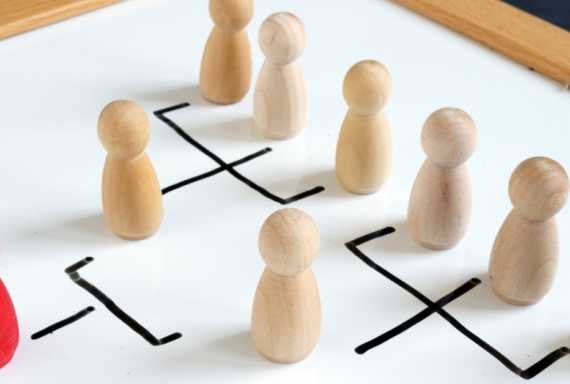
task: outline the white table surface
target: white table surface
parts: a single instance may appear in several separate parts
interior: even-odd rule
[[[361,356],[353,348],[395,327],[426,307],[418,300],[365,265],[344,247],[344,243],[389,225],[398,232],[360,247],[369,257],[435,301],[473,277],[481,278],[482,284],[446,307],[449,313],[524,369],[559,347],[570,346],[570,205],[558,214],[561,256],[557,279],[551,293],[538,305],[521,308],[502,303],[491,291],[487,275],[488,258],[496,234],[511,207],[507,191],[508,179],[518,163],[532,156],[550,156],[570,171],[570,94],[562,85],[389,0],[258,1],[248,30],[253,50],[253,87],[264,58],[256,41],[261,22],[273,12],[290,11],[305,21],[309,40],[301,60],[309,86],[310,112],[306,132],[299,138],[281,142],[264,139],[252,122],[253,91],[239,104],[219,107],[203,99],[198,83],[202,50],[212,27],[207,0],[133,0],[0,41],[0,276],[12,295],[19,319],[21,341],[13,361],[0,371],[1,384],[72,383],[518,383],[522,380],[435,314],[405,333]],[[277,195],[287,197],[322,184],[326,191],[290,205],[311,214],[321,231],[321,250],[313,266],[320,290],[323,313],[321,341],[307,360],[286,366],[266,361],[257,351],[250,336],[250,316],[255,289],[264,267],[257,249],[258,232],[265,218],[282,207],[224,173],[164,195],[165,215],[160,231],[150,239],[134,242],[120,240],[108,229],[102,214],[100,184],[106,152],[97,139],[96,122],[101,109],[116,98],[136,101],[150,116],[152,135],[147,150],[163,187],[216,168],[217,164],[185,142],[151,112],[187,101],[193,105],[167,115],[200,142],[229,163],[270,145],[274,151],[239,167],[240,172]],[[468,164],[472,176],[474,203],[470,232],[460,246],[448,251],[429,251],[413,243],[405,221],[411,185],[425,157],[420,144],[420,130],[428,114],[447,105],[464,109],[475,119],[479,130],[479,146]],[[390,182],[382,191],[365,197],[344,192],[334,174],[336,139],[347,108],[341,92],[344,75],[354,63],[372,58],[385,64],[393,76],[394,93],[386,109],[394,141],[394,166]],[[80,273],[159,338],[180,331],[184,337],[162,347],[153,347],[115,318],[100,302],[72,282],[62,270],[88,255],[96,259]],[[97,310],[80,321],[34,342],[30,335],[90,305]],[[570,361],[567,356],[533,379],[533,383],[569,383]]]

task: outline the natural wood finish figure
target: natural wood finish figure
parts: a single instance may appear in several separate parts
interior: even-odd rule
[[[442,250],[454,247],[464,238],[469,229],[472,205],[472,191],[470,177],[466,162],[474,152],[477,144],[478,132],[474,121],[466,112],[455,108],[443,108],[430,115],[424,124],[421,135],[421,143],[427,158],[418,173],[411,192],[408,209],[408,224],[411,235],[418,244],[431,249]]]
[[[253,0],[210,0],[209,9],[211,17],[215,24],[206,45],[202,59],[200,77],[200,86],[206,99],[219,104],[232,104],[241,101],[249,91],[252,73],[252,59],[249,39],[245,28],[252,18],[254,7]]]
[[[384,109],[392,94],[392,80],[389,72],[384,65],[376,61],[366,60],[355,64],[346,74],[343,85],[343,96],[349,108],[341,128],[337,143],[336,156],[336,174],[342,187],[347,191],[357,194],[368,194],[373,193],[381,189],[389,179],[392,168],[392,141],[390,127]]]
[[[551,290],[557,272],[559,252],[559,239],[557,225],[554,215],[563,208],[568,198],[570,186],[568,176],[563,167],[555,161],[544,157],[534,157],[524,161],[514,171],[509,182],[509,196],[514,208],[507,217],[498,233],[493,246],[489,267],[489,277],[493,291],[500,298],[510,304],[525,306],[539,302]]]
[[[289,13],[277,13],[268,17],[263,23],[259,32],[259,45],[266,59],[261,69],[256,85],[254,97],[254,121],[260,133],[268,138],[280,140],[293,138],[301,134],[306,124],[308,115],[308,95],[304,72],[298,59],[306,46],[306,32],[304,24],[297,16]]]
[[[259,282],[255,295],[252,314],[252,334],[254,342],[263,356],[272,361],[280,363],[293,363],[304,359],[310,354],[318,342],[321,326],[321,308],[318,288],[310,265],[316,257],[320,246],[319,230],[311,217],[302,211],[290,208],[280,210],[272,214],[264,223],[259,234],[259,252],[267,265]]]
[[[162,195],[157,176],[152,164],[145,151],[147,145],[150,138],[150,124],[144,111],[135,103],[125,100],[118,100],[107,105],[100,114],[98,122],[98,135],[102,144],[108,152],[103,173],[102,190],[103,209],[106,221],[111,229],[117,236],[129,240],[138,240],[150,237],[159,229],[163,216],[163,208]]]

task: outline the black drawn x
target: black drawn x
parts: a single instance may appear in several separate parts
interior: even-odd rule
[[[264,196],[283,205],[289,204],[304,198],[324,191],[324,188],[320,186],[285,199],[278,197],[245,177],[235,170],[233,167],[248,162],[273,150],[270,148],[266,148],[244,158],[228,164],[212,152],[210,151],[195,140],[171,120],[164,116],[165,113],[180,109],[189,106],[189,103],[183,103],[181,104],[154,112],[155,116],[164,122],[189,143],[220,165],[220,167],[203,174],[183,181],[168,187],[162,190],[163,195],[181,187],[214,175],[221,172],[226,171],[236,178],[244,183]]]
[[[361,354],[384,343],[407,330],[433,314],[438,314],[460,332],[494,357],[510,370],[522,378],[528,380],[534,377],[564,356],[570,354],[570,348],[562,347],[554,351],[526,370],[522,370],[503,355],[469,330],[443,309],[444,306],[466,293],[481,283],[480,279],[472,279],[457,289],[435,302],[430,300],[424,295],[374,262],[357,248],[360,245],[372,240],[396,232],[392,226],[383,229],[358,238],[345,244],[350,251],[370,267],[411,294],[427,306],[424,310],[400,325],[378,337],[357,347],[354,352]]]

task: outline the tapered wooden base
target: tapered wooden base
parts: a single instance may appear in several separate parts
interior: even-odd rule
[[[102,187],[103,207],[105,219],[112,231],[121,238],[129,240],[140,240],[150,237],[158,231],[163,218],[163,206],[162,195],[157,176],[148,156],[144,151],[140,156],[131,160],[120,160],[108,155],[105,164]]]
[[[321,321],[321,311],[319,293],[315,278],[310,267],[299,275],[293,276],[280,276],[267,267],[264,271],[257,288],[255,295],[252,313],[252,335],[254,342],[261,354],[271,361],[282,363],[292,363],[297,362],[307,357],[317,344],[320,335]]]
[[[445,250],[455,247],[467,234],[470,223],[472,203],[470,176],[465,163],[456,168],[447,169],[436,166],[427,158],[417,175],[412,190],[408,210],[408,224],[412,238],[423,247],[436,250]]]
[[[533,305],[541,301],[543,297],[530,300],[521,300],[511,297],[504,295],[499,292],[491,285],[492,290],[495,295],[503,301],[510,304],[520,306],[528,306]]]
[[[555,216],[544,222],[533,222],[523,218],[513,209],[504,222],[494,242],[489,265],[489,278],[494,293],[505,302],[516,305],[526,306],[535,304],[542,300],[551,289],[554,283],[558,267],[559,247],[558,231]]]
[[[245,29],[235,33],[227,33],[215,26],[212,31],[205,48],[201,64],[200,79],[200,86],[205,98],[215,103],[224,105],[237,103],[243,99],[249,90],[251,82],[252,70],[252,60],[249,39]]]
[[[307,122],[308,114],[308,96],[306,83],[302,66],[298,60],[285,65],[278,65],[266,59],[260,71],[256,86],[254,100],[254,121],[260,133],[267,138],[278,140],[284,140],[296,137],[302,133]]]
[[[369,189],[361,189],[353,188],[353,186],[345,183],[339,179],[339,183],[343,189],[351,193],[355,194],[364,195],[371,194],[377,192],[381,190],[386,186],[384,185],[377,189],[375,188]]]
[[[379,191],[387,182],[390,176],[392,168],[392,141],[390,129],[384,109],[372,116],[359,115],[349,110],[342,125],[337,144],[335,171],[342,187],[349,192],[357,194],[369,194]]]
[[[429,243],[422,240],[423,239],[416,238],[412,237],[416,243],[423,247],[434,250],[447,250],[456,247],[461,241],[461,240],[455,243],[448,243],[444,245],[440,244]]]
[[[158,230],[158,227],[156,230],[148,234],[137,236],[124,235],[113,231],[114,234],[119,237],[126,240],[133,240],[131,241],[142,240],[148,238],[154,235]]]
[[[278,359],[271,356],[267,355],[260,351],[260,354],[267,359],[273,362],[281,364],[290,364],[298,362],[303,360],[309,356],[311,354],[312,350],[294,359]]]

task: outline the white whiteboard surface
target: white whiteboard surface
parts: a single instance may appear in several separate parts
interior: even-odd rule
[[[256,1],[254,17],[247,28],[252,46],[254,75],[250,92],[240,104],[219,107],[203,99],[198,83],[202,51],[213,25],[206,0],[128,1],[0,42],[0,276],[12,295],[20,324],[20,345],[12,362],[0,371],[1,384],[98,383],[518,383],[522,380],[435,314],[401,335],[361,356],[353,348],[404,322],[426,307],[417,299],[364,264],[343,243],[391,225],[397,232],[359,247],[370,258],[435,301],[476,276],[483,283],[446,307],[446,311],[524,370],[560,346],[570,346],[570,205],[557,214],[561,250],[558,276],[552,291],[538,306],[514,307],[493,296],[486,273],[493,240],[512,206],[507,193],[508,178],[519,163],[532,156],[549,156],[570,171],[570,93],[561,85],[493,51],[388,0]],[[164,195],[165,217],[158,234],[144,241],[128,242],[114,236],[102,218],[101,179],[106,154],[97,137],[96,124],[101,108],[115,99],[129,99],[139,104],[150,117],[152,134],[147,150],[163,187],[217,168],[217,164],[188,144],[151,112],[187,101],[193,105],[167,115],[183,129],[228,163],[270,146],[274,151],[235,169],[282,198],[322,185],[326,191],[290,205],[311,214],[321,232],[321,249],[313,267],[320,291],[323,312],[322,331],[318,345],[306,360],[287,366],[266,361],[257,351],[250,336],[250,316],[255,289],[264,267],[257,249],[258,232],[264,220],[282,206],[257,193],[225,172]],[[408,198],[415,176],[425,158],[419,139],[424,120],[436,109],[451,106],[466,110],[479,128],[479,145],[468,163],[473,185],[473,217],[467,238],[450,251],[429,251],[413,243],[406,224]],[[386,109],[394,141],[394,166],[389,185],[375,195],[359,196],[343,191],[334,174],[336,140],[347,108],[341,93],[344,75],[353,64],[366,58],[380,61],[391,71],[395,91]],[[300,59],[307,79],[310,100],[309,121],[303,136],[284,142],[264,139],[252,122],[253,87],[264,58],[256,41],[261,21],[278,10],[297,14],[306,25],[309,43]],[[66,276],[63,269],[89,255],[96,260],[79,272],[158,338],[179,331],[184,337],[164,346],[153,347],[113,316],[104,306]],[[97,310],[80,321],[33,342],[30,335],[90,305]],[[570,357],[565,357],[533,379],[533,383],[569,383]]]

